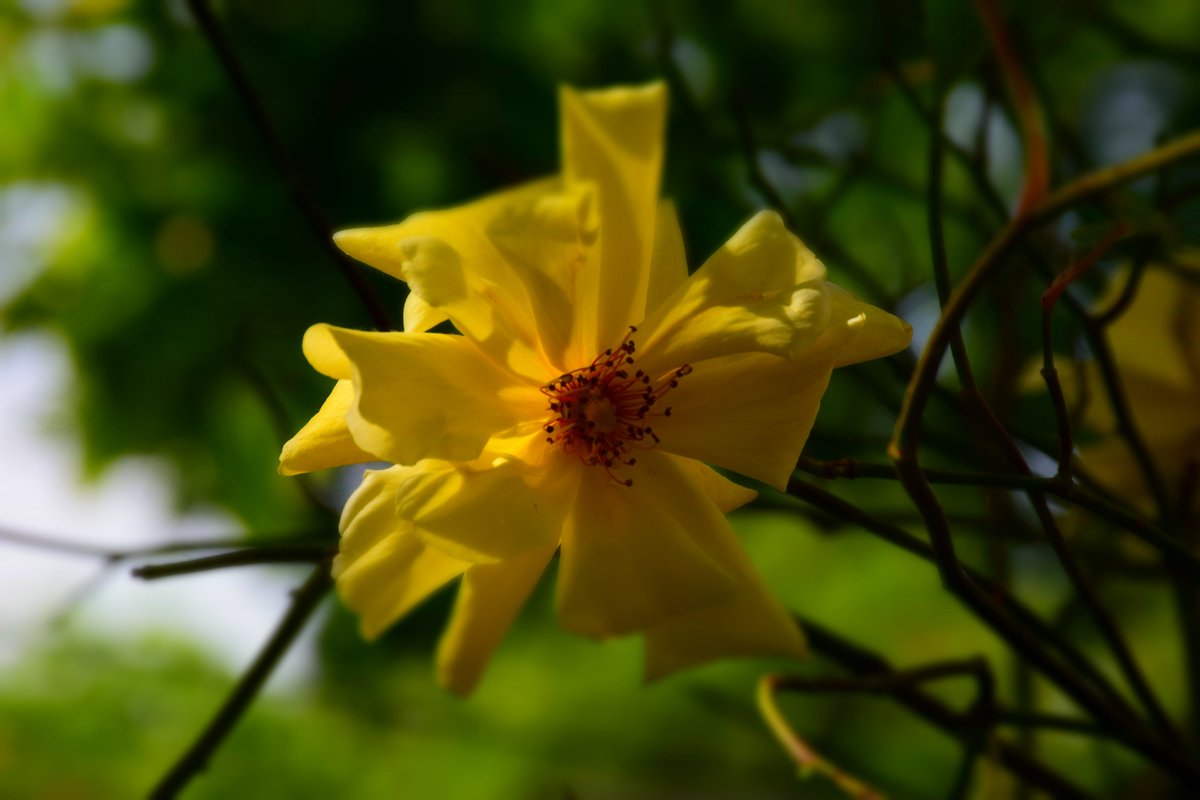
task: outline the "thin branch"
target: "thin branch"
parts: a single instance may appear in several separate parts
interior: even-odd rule
[[[1133,718],[1133,710],[1091,660],[1057,633],[1005,589],[969,566],[959,564],[964,576],[997,604],[1005,619],[1005,623],[995,623],[991,617],[981,617],[982,622],[994,628],[999,624],[1020,626],[1030,634],[1016,650],[1024,654],[1026,649],[1038,652],[1037,660],[1025,656],[1045,671],[1045,664],[1053,663],[1048,669],[1071,686],[1072,690],[1063,689],[1069,696],[1074,691],[1106,710],[1097,717],[1106,720]],[[877,517],[846,501],[807,482],[794,479],[788,482],[787,493],[843,520],[848,521],[906,551],[940,567],[935,550],[930,544],[893,524]],[[1078,675],[1064,668],[1047,648],[1054,648],[1058,654]]]
[[[818,250],[839,263],[843,270],[862,286],[866,293],[882,301],[888,295],[887,290],[870,271],[843,248],[823,234],[821,226],[814,221],[810,226],[807,220],[798,220],[784,199],[762,169],[759,159],[760,150],[746,108],[736,101],[732,106],[732,113],[737,124],[739,139],[750,182],[763,196],[767,202],[783,219],[789,230],[804,236]]]
[[[1100,727],[1085,719],[1039,713],[1022,713],[1001,710],[997,712],[995,720],[998,725],[1073,733],[1093,738],[1114,738],[1113,732]]]
[[[756,695],[760,713],[768,728],[790,757],[796,762],[803,777],[818,773],[824,775],[845,794],[858,800],[884,800],[883,794],[823,756],[804,740],[788,721],[777,703],[776,694],[789,678],[765,674],[759,681]],[[855,679],[841,679],[853,683]],[[827,680],[835,682],[839,679],[833,678]]]
[[[817,653],[855,675],[878,675],[892,671],[891,665],[879,655],[868,650],[810,619],[800,619],[811,647]],[[1029,784],[1049,792],[1056,798],[1087,798],[1087,794],[1069,780],[999,737],[993,737],[992,746],[996,761],[1015,776]],[[970,722],[964,715],[951,709],[939,699],[916,686],[902,685],[889,695],[892,699],[949,735],[959,738],[971,732],[966,728]]]
[[[370,317],[376,329],[383,331],[393,330],[395,326],[386,308],[362,273],[361,267],[337,248],[333,241],[331,226],[300,175],[299,171],[284,145],[262,102],[241,65],[212,10],[208,0],[187,0],[187,5],[222,65],[262,136],[286,183],[289,194],[324,250],[347,282]]]
[[[1036,490],[1051,494],[1104,518],[1141,539],[1171,558],[1178,560],[1184,570],[1195,577],[1200,577],[1200,554],[1182,544],[1178,539],[1143,517],[1110,502],[1077,484],[1062,486],[1056,480],[1030,475],[939,469],[922,469],[926,477],[931,483],[963,486],[1005,488],[1017,490]],[[894,466],[847,459],[824,462],[802,456],[796,468],[813,475],[829,479],[844,478],[849,479],[862,478],[899,480]]]
[[[1045,197],[1049,184],[1050,171],[1046,132],[1042,112],[995,0],[975,0],[975,5],[981,19],[1009,91],[1020,127],[1025,155],[1025,182],[1016,215],[1022,216],[1030,211]]]
[[[1052,315],[1058,301],[1069,285],[1080,278],[1098,262],[1124,234],[1126,229],[1123,223],[1119,223],[1109,231],[1101,243],[1094,248],[1083,258],[1068,267],[1044,292],[1041,300],[1042,321],[1043,364],[1041,372],[1055,412],[1059,442],[1058,465],[1055,479],[1062,486],[1072,485],[1073,439],[1070,416],[1055,364],[1052,335]]]
[[[930,129],[932,134],[937,136],[946,152],[954,157],[970,178],[980,196],[993,214],[1000,220],[1007,220],[1010,216],[1007,204],[992,184],[983,165],[976,161],[972,154],[947,135],[942,127],[935,120],[932,112],[927,108],[915,89],[899,67],[893,63],[888,65],[888,73],[896,87],[900,90],[901,96]]]
[[[1096,324],[1102,328],[1109,326],[1126,311],[1136,295],[1148,263],[1148,259],[1137,259],[1132,266],[1119,295],[1107,309],[1093,315]]]
[[[956,799],[965,797],[969,789],[973,767],[987,740],[996,706],[994,680],[987,662],[980,657],[938,662],[915,668],[854,677],[828,676],[811,678],[795,676],[767,675],[760,680],[759,698],[762,711],[779,739],[800,757],[805,751],[795,746],[799,739],[776,705],[773,695],[783,691],[795,691],[809,693],[866,693],[891,695],[903,689],[916,687],[928,682],[956,677],[972,677],[977,687],[976,697],[967,711],[960,713],[964,723],[962,733],[964,755],[950,797]],[[861,794],[865,798],[874,794]]]
[[[293,594],[291,606],[257,657],[235,686],[232,692],[199,737],[150,793],[151,800],[167,800],[175,797],[198,775],[205,770],[212,756],[247,710],[283,656],[288,651],[305,624],[333,585],[329,562],[322,562]]]
[[[945,243],[942,212],[943,194],[943,170],[945,137],[941,135],[945,104],[945,89],[939,77],[935,82],[935,97],[932,121],[934,126],[930,133],[930,148],[928,170],[927,219],[933,276],[939,304],[944,306],[951,292],[951,282]],[[967,355],[961,329],[953,334],[950,344],[952,359],[961,387],[975,387],[975,382]]]
[[[294,426],[281,399],[263,371],[245,355],[246,348],[239,345],[236,357],[241,373],[262,404],[272,422],[281,445],[289,440],[298,428]],[[323,516],[327,516],[334,512],[316,491],[308,474],[299,474],[290,477],[313,509]]]
[[[959,328],[968,309],[983,286],[1001,266],[1013,248],[1019,244],[1028,229],[1055,216],[1071,206],[1182,159],[1200,154],[1200,132],[1195,132],[1129,161],[1085,175],[1053,193],[1029,215],[1012,221],[994,238],[953,292],[923,351],[907,390],[889,450],[895,460],[911,459],[918,445],[924,410],[934,386],[938,368],[955,330]]]
[[[52,536],[0,529],[0,543],[7,543],[74,556],[103,559],[112,562],[124,561],[166,554],[210,550],[221,550],[234,548],[268,550],[273,548],[310,545],[328,545],[328,540],[310,536],[308,532],[300,531],[281,539],[256,543],[247,542],[244,537],[217,538],[204,540],[163,543],[131,548],[116,548]]]
[[[1026,631],[1012,624],[985,594],[963,573],[943,509],[918,463],[917,455],[925,408],[935,382],[937,369],[954,334],[980,290],[1031,227],[1090,197],[1200,151],[1200,131],[1184,137],[1117,166],[1090,173],[1057,190],[1028,214],[1011,221],[986,249],[951,296],[923,352],[904,398],[889,450],[902,483],[924,517],[945,585],[1019,651],[1027,653],[1033,662],[1092,714],[1108,716],[1110,711],[1085,684],[1078,684],[1054,662],[1047,660]],[[1179,751],[1137,726],[1128,731],[1141,752],[1179,775],[1200,779],[1200,769]],[[1107,721],[1121,724],[1110,716]]]
[[[240,566],[270,564],[315,563],[330,558],[336,548],[325,545],[264,547],[238,550],[187,560],[162,564],[142,565],[131,570],[131,576],[145,580],[152,580]]]

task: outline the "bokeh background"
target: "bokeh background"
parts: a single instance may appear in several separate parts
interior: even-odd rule
[[[181,0],[1,0],[0,30],[0,528],[117,549],[217,536],[262,540],[336,536],[336,511],[358,478],[351,470],[315,478],[316,504],[275,469],[280,444],[318,405],[327,387],[300,356],[301,333],[317,320],[363,329],[371,323],[288,196],[285,182],[246,110]],[[1010,206],[1021,186],[1022,148],[995,61],[970,3],[839,0],[644,3],[454,0],[404,2],[229,0],[215,4],[232,43],[305,182],[334,227],[394,221],[417,209],[449,205],[557,169],[556,88],[669,78],[673,91],[664,192],[678,203],[693,268],[768,201],[753,174],[765,175],[837,282],[912,321],[918,349],[937,314],[925,220],[929,128],[894,75],[927,98],[933,58],[953,69],[945,131],[983,165],[1001,199]],[[361,641],[348,612],[329,601],[188,798],[755,798],[840,796],[824,779],[802,780],[760,720],[753,701],[756,678],[772,668],[824,675],[830,666],[749,662],[712,665],[643,689],[638,642],[586,643],[556,629],[548,579],[504,644],[476,696],[460,701],[435,686],[430,656],[452,595],[440,593],[373,646]],[[0,798],[129,798],[143,795],[198,732],[279,616],[305,567],[251,567],[147,583],[130,578],[126,563],[0,542]],[[1007,3],[1016,42],[1048,113],[1056,176],[1123,160],[1200,124],[1200,6],[1188,0],[1021,2]],[[1023,692],[1051,710],[1068,708],[1056,694],[1014,667],[1011,654],[943,592],[933,567],[789,498],[769,494],[733,519],[757,564],[788,606],[903,666],[982,653],[993,661],[1004,697]],[[898,797],[943,798],[958,766],[959,745],[883,699],[789,696],[783,706],[798,729],[825,756]],[[965,329],[977,373],[1002,415],[1032,444],[1054,442],[1048,403],[1020,394],[1020,374],[1039,346],[1033,277],[996,286]],[[1000,515],[1015,532],[1005,551],[1020,594],[1086,647],[1093,633],[1070,611],[1069,592],[1047,548],[1027,536],[1029,510],[1010,492],[963,488],[943,493],[967,556],[985,562],[982,531]],[[902,388],[902,357],[837,373],[807,453],[882,461]],[[1153,581],[1095,561],[1136,650],[1172,709],[1183,704],[1179,648],[1168,595]],[[1154,782],[1122,749],[1070,734],[1039,734],[1038,753],[1099,794],[1117,797]],[[998,226],[964,172],[949,164],[945,208],[951,272],[959,276]],[[913,507],[894,483],[854,481],[828,487],[880,515],[920,531]],[[970,426],[936,408],[930,419],[944,464],[971,464]],[[366,277],[398,318],[405,288],[379,274]],[[976,795],[1010,796],[1004,774],[982,765]],[[1195,242],[1200,204],[1178,205],[1181,239]],[[1079,287],[1082,298],[1101,291],[1115,257]],[[966,681],[938,688],[954,704],[971,696]],[[1090,220],[1075,214],[1063,220],[1064,237]]]

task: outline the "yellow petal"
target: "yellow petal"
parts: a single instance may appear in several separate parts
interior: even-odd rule
[[[554,178],[529,183],[455,208],[414,214],[399,224],[341,231],[334,238],[339,247],[352,257],[408,282],[416,299],[405,304],[406,329],[418,333],[447,318],[496,362],[525,375],[541,375],[549,370],[538,339],[537,318],[526,286],[506,261],[488,232],[498,218],[543,196],[561,191],[561,182]]]
[[[722,513],[728,513],[754,500],[759,495],[756,491],[736,484],[704,464],[689,458],[678,458],[674,460],[697,484]]]
[[[284,475],[292,475],[373,460],[373,456],[356,445],[347,427],[346,418],[353,402],[354,394],[352,383],[347,380],[339,380],[317,414],[283,446],[280,458],[279,472]]]
[[[830,314],[825,331],[803,356],[811,357],[820,352],[829,354],[834,367],[841,367],[894,354],[906,348],[911,343],[912,329],[908,323],[893,315],[860,300],[851,293],[833,284],[827,284],[830,301]]]
[[[437,654],[438,678],[442,685],[460,695],[467,695],[474,690],[492,654],[512,624],[543,572],[556,548],[552,547],[533,551],[499,563],[474,565],[465,573],[451,619],[439,643]]]
[[[707,501],[697,484],[668,462],[666,456],[651,451],[640,458],[630,487],[618,484],[600,468],[585,468],[576,504],[566,524],[562,544],[556,603],[561,622],[568,630],[594,638],[610,637],[646,629],[678,614],[708,606],[730,595],[738,588],[726,572],[698,547],[687,524],[693,520],[690,504]]]
[[[769,354],[754,353],[702,361],[662,401],[671,408],[671,416],[653,419],[653,428],[662,442],[657,446],[664,451],[710,463],[767,483],[782,490],[786,485],[813,424],[831,372],[831,363],[819,359],[786,359]]]
[[[573,347],[577,286],[580,274],[585,269],[596,237],[597,223],[592,193],[588,191],[542,195],[509,207],[497,215],[488,228],[488,234],[518,280],[524,285],[546,359],[560,373],[569,370],[586,356],[578,343]]]
[[[396,516],[396,498],[401,467],[384,471],[367,471],[361,485],[347,502],[341,520],[342,539],[333,570],[339,593],[348,607],[360,615],[360,628],[365,637],[374,638],[437,589],[464,571],[468,564],[427,546],[413,533],[411,523]]]
[[[646,312],[656,310],[688,277],[688,268],[683,238],[674,204],[668,199],[659,202],[656,224],[654,244],[647,290]],[[635,315],[634,320],[644,319],[645,314]]]
[[[581,93],[565,86],[560,92],[564,182],[569,187],[592,186],[597,194],[600,229],[600,259],[597,268],[585,272],[578,297],[582,310],[595,315],[581,318],[582,350],[593,353],[618,342],[628,326],[644,316],[664,148],[663,142],[666,114],[666,86],[660,82],[641,87],[625,87]]]
[[[640,356],[638,364],[653,375],[679,366],[735,353],[761,351],[791,357],[822,335],[830,315],[830,300],[823,265],[785,226],[775,212],[759,212],[640,325],[635,338]]]
[[[428,544],[467,562],[488,563],[515,557],[531,550],[551,546],[558,542],[568,509],[574,497],[580,466],[564,458],[552,468],[532,468],[515,459],[498,459],[496,464],[463,464],[429,461],[400,471],[396,505],[397,516],[412,521],[417,535]]]
[[[445,314],[427,303],[420,295],[410,292],[405,302],[403,313],[403,325],[406,332],[415,333],[426,332],[447,319]]]
[[[739,591],[725,601],[672,618],[646,632],[646,680],[655,680],[675,671],[721,658],[766,656],[803,657],[806,651],[803,635],[790,616],[765,585],[727,522],[712,505],[696,501],[691,507],[691,518],[685,523],[699,545],[738,582]]]
[[[456,460],[470,460],[478,455],[490,437],[523,421],[539,419],[545,415],[545,399],[534,385],[523,383],[482,356],[470,341],[461,336],[412,333],[369,333],[316,324],[305,333],[304,352],[315,368],[334,378],[352,378],[356,395],[345,419],[356,444],[363,450],[396,464],[411,464],[423,458],[435,457]]]

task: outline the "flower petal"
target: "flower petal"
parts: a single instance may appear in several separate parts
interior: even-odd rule
[[[671,415],[654,420],[653,428],[661,440],[659,449],[729,469],[782,490],[790,476],[814,422],[822,396],[830,378],[832,363],[822,358],[787,359],[761,352],[702,361],[663,400],[671,409]]]
[[[489,361],[463,336],[409,333],[369,333],[316,324],[305,333],[304,352],[315,368],[333,377],[353,380],[356,395],[347,415],[347,426],[359,448],[396,464],[411,464],[427,456],[466,461],[478,456],[490,436],[527,420],[538,419],[545,415],[545,400],[535,386],[521,382]]]
[[[374,457],[356,445],[347,426],[346,418],[353,403],[354,393],[351,381],[341,379],[336,384],[319,411],[283,447],[280,457],[279,472],[284,475],[294,475],[349,464],[371,461]]]
[[[802,633],[791,617],[767,588],[727,522],[711,504],[696,502],[691,505],[691,518],[685,523],[699,545],[738,582],[739,591],[725,601],[673,617],[646,632],[646,680],[655,680],[675,671],[724,657],[770,656],[805,657],[806,647]]]
[[[734,236],[645,320],[636,337],[641,367],[654,374],[680,366],[735,353],[761,351],[789,357],[817,339],[824,330],[829,317],[830,303],[824,266],[784,225],[778,214],[766,210],[754,216]]]
[[[366,638],[373,639],[437,589],[464,571],[469,565],[426,545],[413,533],[411,523],[397,518],[395,506],[401,467],[382,471],[367,471],[361,484],[348,501],[342,514],[340,551],[334,562],[333,572],[339,593],[348,607],[360,615],[360,628]]]
[[[737,588],[727,573],[697,546],[687,525],[695,518],[688,505],[698,502],[710,503],[695,483],[658,453],[650,452],[639,458],[632,487],[618,484],[600,468],[585,469],[576,504],[564,530],[556,604],[562,625],[574,632],[598,639],[650,628],[671,617],[714,603],[732,594]]]
[[[722,513],[728,513],[754,500],[758,495],[757,491],[736,484],[701,462],[688,458],[676,458],[675,463],[693,479]]]
[[[446,314],[431,306],[418,294],[410,292],[406,299],[403,311],[403,323],[405,332],[415,333],[426,332],[447,319]]]
[[[518,280],[524,284],[546,360],[559,372],[567,371],[586,356],[575,332],[576,293],[579,276],[588,263],[597,230],[593,197],[590,191],[540,195],[524,203],[512,205],[498,214],[488,227],[488,234]]]
[[[417,214],[397,225],[342,231],[335,237],[340,247],[353,256],[409,282],[412,292],[405,306],[405,330],[421,332],[448,318],[495,360],[524,375],[541,375],[567,369],[567,363],[582,357],[582,349],[567,354],[571,340],[576,339],[574,316],[577,275],[586,264],[597,226],[590,186],[565,192],[557,179],[548,179],[493,195],[455,209]]]
[[[656,223],[653,254],[651,260],[645,309],[636,309],[632,319],[641,320],[645,318],[646,313],[655,309],[688,278],[688,268],[683,238],[674,204],[665,199],[659,202]]]
[[[457,464],[448,462],[428,461],[400,471],[396,507],[397,516],[412,521],[416,533],[423,541],[460,559],[477,563],[490,563],[515,557],[534,549],[552,546],[558,541],[569,506],[574,498],[579,469],[569,463],[567,468],[533,468],[516,459],[497,459],[495,464]]]
[[[810,351],[805,352],[805,357],[813,357],[819,352],[829,352],[834,367],[846,366],[894,354],[906,348],[912,340],[912,327],[904,320],[860,300],[851,293],[833,284],[827,284],[830,300],[830,314],[826,329]]]
[[[626,87],[581,93],[564,86],[560,91],[564,181],[568,187],[593,186],[596,192],[601,223],[599,263],[582,276],[577,302],[595,316],[581,317],[582,349],[592,354],[619,341],[628,325],[641,318],[645,310],[663,156],[667,88],[660,82],[640,87]]]
[[[544,571],[556,548],[550,547],[532,551],[497,564],[477,564],[468,569],[463,578],[452,617],[439,643],[437,654],[438,678],[442,685],[460,695],[470,694],[476,686],[492,654],[510,627]]]

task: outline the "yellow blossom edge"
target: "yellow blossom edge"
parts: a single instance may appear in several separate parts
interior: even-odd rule
[[[401,465],[369,480],[347,506],[337,573],[339,593],[363,619],[364,632],[374,636],[437,586],[463,574],[457,606],[438,652],[438,679],[458,693],[469,692],[554,552],[562,550],[556,605],[564,627],[597,638],[646,632],[648,678],[724,656],[804,654],[803,636],[760,580],[722,514],[754,497],[701,461],[782,487],[810,430],[832,368],[903,350],[912,335],[908,325],[827,282],[825,267],[773,212],[758,213],[690,278],[674,207],[657,198],[667,94],[661,84],[590,92],[563,89],[563,173],[452,209],[416,214],[396,225],[341,232],[336,241],[348,254],[410,283],[404,334],[368,334],[317,325],[306,336],[305,353],[316,368],[338,381],[331,399],[286,447],[280,470],[296,472],[366,454]],[[644,423],[626,408],[619,418],[643,431],[636,439],[613,427],[617,451],[595,451],[570,414],[546,407],[589,386],[561,380],[625,340],[656,401]],[[600,404],[616,401],[616,366],[591,388]],[[424,333],[448,318],[463,336]],[[541,440],[538,426],[556,419],[563,425]],[[621,403],[639,403],[632,390],[620,389]],[[389,572],[408,589],[386,585]],[[594,419],[611,426],[611,410]]]

